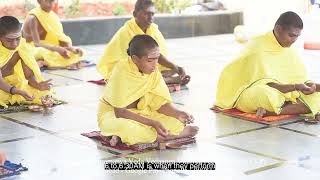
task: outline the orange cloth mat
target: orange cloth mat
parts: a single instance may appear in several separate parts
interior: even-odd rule
[[[271,116],[260,118],[256,117],[256,115],[251,113],[246,113],[238,110],[234,108],[230,109],[222,109],[216,106],[214,106],[210,109],[212,110],[219,113],[222,113],[228,116],[235,117],[241,119],[257,122],[271,122],[287,120],[296,120],[294,119],[299,116],[296,115],[287,115]]]
[[[304,49],[311,50],[320,50],[320,42],[305,42],[304,45]]]

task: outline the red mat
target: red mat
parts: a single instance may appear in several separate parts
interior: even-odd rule
[[[251,113],[246,113],[238,110],[234,108],[230,109],[222,109],[216,106],[214,106],[210,109],[216,112],[220,112],[228,116],[234,117],[246,120],[258,122],[273,122],[294,119],[299,116],[296,115],[287,115],[271,116],[260,118],[256,117],[256,115]]]
[[[158,142],[143,144],[127,145],[123,143],[119,143],[115,146],[111,146],[110,143],[110,138],[109,138],[105,136],[101,135],[100,131],[91,131],[93,132],[85,133],[80,134],[82,135],[89,138],[97,140],[103,145],[111,148],[123,151],[128,150],[139,152],[152,149],[156,149],[161,148],[159,149],[166,148],[170,148],[170,147],[178,145],[179,146],[184,145],[191,144],[196,142],[195,138],[182,138],[174,140],[169,141],[166,143],[165,144],[166,147],[161,147]]]
[[[125,150],[142,151],[149,149],[154,149],[158,147],[158,142],[146,144],[128,145],[127,145],[123,143],[119,143],[115,146],[111,146],[110,143],[110,138],[107,137],[100,134],[100,131],[92,131],[94,132],[84,133],[80,134],[82,135],[92,139],[98,140],[102,145],[113,148],[115,149],[124,151]]]

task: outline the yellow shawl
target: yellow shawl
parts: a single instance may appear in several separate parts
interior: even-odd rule
[[[167,56],[167,49],[164,38],[162,34],[159,30],[156,24],[152,23],[145,33],[141,29],[137,24],[134,18],[133,19],[127,21],[124,26],[120,28],[107,45],[103,54],[97,67],[98,72],[105,78],[103,79],[109,79],[113,68],[116,63],[121,60],[125,60],[128,56],[127,51],[130,41],[135,35],[144,34],[150,35],[152,37],[156,40],[160,47],[160,54]]]
[[[148,106],[150,110],[157,110],[164,104],[172,101],[169,91],[163,79],[161,74],[158,69],[154,72],[150,74],[143,74],[139,72],[138,68],[129,57],[123,60],[116,65],[110,78],[105,88],[102,98],[109,104],[114,107],[120,108],[124,108],[139,99],[138,108],[136,109],[146,109]]]
[[[35,75],[37,79],[37,81],[42,81],[44,80],[42,76],[41,77],[41,73],[36,61],[30,53],[31,52],[30,48],[31,47],[27,45],[25,39],[21,38],[19,46],[14,50],[10,50],[5,47],[0,43],[0,67],[2,67],[7,64],[7,63],[11,58],[16,51],[18,51],[22,61],[32,70]],[[15,68],[14,74],[15,72],[19,77],[20,78],[25,79],[24,73],[22,68]]]
[[[59,45],[59,41],[64,42],[71,44],[72,44],[71,38],[64,34],[63,29],[63,27],[60,21],[58,16],[52,11],[49,12],[49,13],[43,10],[39,7],[34,9],[29,12],[29,15],[33,15],[37,18],[41,25],[45,30],[47,34],[46,35],[44,42],[55,45]]]
[[[266,84],[270,82],[275,82],[283,84],[302,83],[306,81],[307,77],[305,68],[299,57],[296,53],[293,48],[285,48],[280,45],[271,31],[265,34],[252,39],[248,46],[241,56],[225,67],[220,76],[217,89],[216,105],[222,108],[233,108],[235,105],[237,100],[243,91],[255,83],[261,83]]]

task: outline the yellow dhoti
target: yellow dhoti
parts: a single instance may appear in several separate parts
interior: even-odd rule
[[[120,118],[115,117],[114,107],[120,108],[124,108],[137,100],[139,100],[137,108],[129,109],[132,112],[153,120],[158,121],[174,135],[178,135],[184,128],[184,124],[177,119],[158,113],[157,110],[164,104],[172,102],[168,89],[159,71],[158,70],[148,75],[147,74],[141,75],[136,66],[130,58],[117,64],[107,84],[99,106],[98,119],[99,127],[102,135],[107,136],[115,135],[120,137],[123,142],[129,145],[143,143],[151,143],[155,141],[157,137],[157,133],[154,128],[130,119]]]
[[[38,60],[43,60],[48,66],[49,67],[67,67],[74,64],[79,62],[80,61],[80,57],[79,55],[69,51],[69,54],[70,58],[65,58],[58,53],[41,47],[36,47],[33,51],[35,59]]]
[[[99,125],[102,135],[106,136],[110,136],[115,135],[121,138],[122,142],[129,144],[150,143],[155,141],[157,137],[157,133],[154,128],[130,119],[120,118],[115,117],[114,109],[107,111],[112,106],[106,107],[106,103],[100,102],[99,108],[100,107],[99,111],[102,112],[100,117],[101,121],[99,121]],[[184,125],[178,120],[172,117],[167,116],[154,111],[154,112],[150,111],[134,109],[130,109],[131,112],[135,113],[147,118],[157,121],[161,122],[162,125],[174,135],[178,135],[183,129]]]

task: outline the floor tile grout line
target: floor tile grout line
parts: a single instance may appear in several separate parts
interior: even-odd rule
[[[66,78],[75,80],[80,81],[86,82],[85,81],[85,80],[80,79],[72,77],[70,77],[63,75],[53,73],[49,72],[46,72],[47,74],[54,75]]]
[[[259,130],[264,129],[275,127],[280,128],[282,126],[292,124],[303,121],[301,120],[296,120],[294,121],[281,124],[267,124],[263,123],[264,127],[261,127],[253,129],[237,132],[227,134],[216,136],[217,140],[218,139],[231,136],[237,135],[245,133],[247,133]],[[255,123],[261,124],[261,122],[257,122]],[[252,122],[256,122],[254,121],[249,121]],[[239,119],[242,120],[244,119]]]
[[[31,128],[35,130],[38,130],[45,133],[53,135],[57,134],[57,133],[43,128],[29,124],[18,120],[14,119],[13,118],[2,115],[0,115],[0,117],[4,119],[18,124]]]
[[[275,125],[275,127],[279,127],[292,124],[299,122],[302,122],[304,120],[300,119],[296,119],[298,120],[288,122],[281,124]]]
[[[20,121],[6,116],[0,115],[0,117],[6,120],[22,125],[30,128],[36,130],[46,133],[59,138],[62,139],[70,141],[77,144],[83,145],[87,147],[93,148],[93,146],[86,144],[82,141],[77,139],[63,136],[56,132],[51,131],[40,127],[36,126],[23,122]],[[108,152],[114,155],[117,155],[122,154],[104,147],[98,144],[96,144],[96,147],[100,150],[105,151],[103,152]]]
[[[243,174],[250,175],[262,172],[268,170],[279,167],[285,164],[285,162],[280,162],[276,163],[269,165],[257,168],[243,172],[245,173]]]
[[[319,135],[314,134],[301,131],[288,128],[284,127],[278,127],[281,129],[293,132],[300,134],[301,134],[313,137],[317,137],[318,139]]]
[[[217,139],[223,138],[231,136],[236,135],[247,133],[260,130],[270,128],[273,126],[263,126],[265,127],[261,127],[247,130],[238,132],[230,133],[216,136]]]
[[[22,141],[23,140],[35,138],[35,136],[26,136],[28,137],[17,138],[6,140],[0,141],[0,144],[8,143],[13,142]]]
[[[237,150],[253,154],[264,157],[269,158],[280,161],[284,162],[287,161],[287,160],[280,158],[265,154],[257,152],[251,151],[252,150],[247,150],[242,148],[230,145],[219,142],[215,142],[215,144],[226,147]]]

